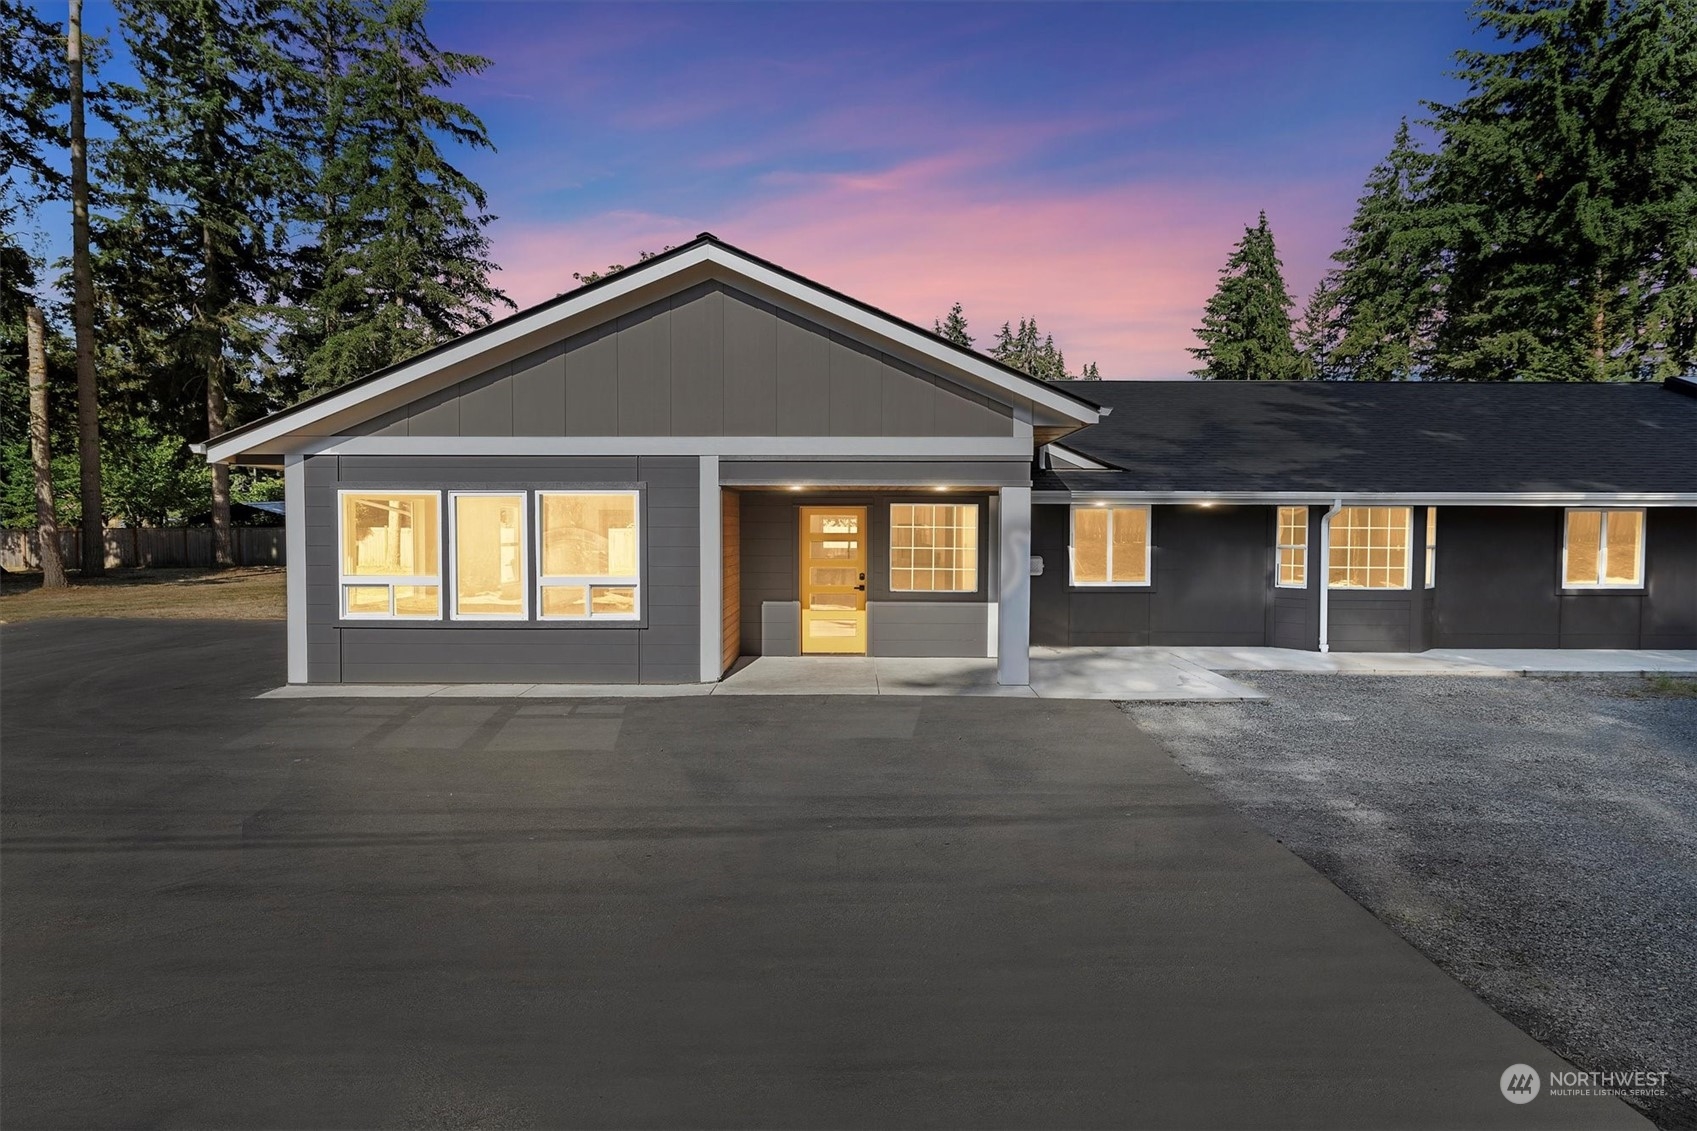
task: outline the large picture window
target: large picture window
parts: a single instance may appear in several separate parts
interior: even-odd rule
[[[1278,571],[1276,583],[1278,587],[1305,588],[1307,584],[1308,508],[1304,506],[1278,507],[1277,567]]]
[[[1069,548],[1070,582],[1075,586],[1148,585],[1150,578],[1150,510],[1148,506],[1076,506],[1071,509],[1071,534]]]
[[[539,614],[542,619],[637,619],[640,615],[640,569],[639,494],[635,491],[544,492],[537,495],[539,552]]]
[[[452,616],[456,619],[524,619],[528,616],[524,528],[525,496],[521,493],[462,492],[450,494],[450,542],[453,558]]]
[[[1563,560],[1564,588],[1637,588],[1643,585],[1645,511],[1639,510],[1569,509],[1566,514]]]
[[[439,618],[441,614],[440,535],[440,495],[435,492],[340,492],[340,608],[343,618]]]
[[[1332,589],[1409,589],[1411,526],[1411,507],[1344,507],[1331,519],[1328,583]]]
[[[890,507],[890,588],[892,592],[976,592],[978,587],[978,506],[974,504],[897,504]]]

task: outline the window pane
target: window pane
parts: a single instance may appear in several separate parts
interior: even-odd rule
[[[891,504],[891,560],[890,585],[892,592],[971,592],[977,590],[977,504]]]
[[[549,586],[542,589],[541,612],[544,617],[582,617],[587,615],[586,588],[581,586]]]
[[[1111,525],[1113,546],[1112,563],[1112,581],[1122,583],[1147,583],[1148,510],[1142,507],[1113,508]]]
[[[1073,581],[1081,583],[1099,583],[1107,581],[1107,550],[1109,514],[1105,508],[1074,508],[1072,559]]]
[[[1606,515],[1606,568],[1605,581],[1610,584],[1635,585],[1641,582],[1639,567],[1644,515],[1637,511],[1612,511]]]
[[[1570,510],[1567,514],[1565,584],[1572,586],[1593,586],[1599,584],[1602,531],[1602,512],[1593,510]]]
[[[453,496],[455,612],[462,615],[519,617],[524,615],[523,599],[524,573],[522,520],[524,496]]]
[[[389,587],[385,585],[344,587],[347,615],[389,615]]]
[[[345,576],[436,576],[438,572],[438,497],[433,494],[350,494],[342,496],[343,550],[343,572]]]
[[[1408,587],[1410,507],[1344,507],[1332,519],[1328,585],[1334,588],[1358,588],[1379,589]]]
[[[554,577],[635,577],[637,573],[637,496],[625,494],[596,495],[547,493],[542,495],[542,575]]]
[[[629,616],[635,613],[636,590],[633,586],[611,587],[596,586],[590,589],[591,610],[595,616],[614,615]]]
[[[425,617],[434,618],[440,616],[440,591],[438,586],[410,586],[398,585],[394,587],[395,607],[395,615],[399,617]]]

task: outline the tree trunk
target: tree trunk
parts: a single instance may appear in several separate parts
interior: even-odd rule
[[[202,316],[207,319],[206,334],[206,403],[209,442],[226,432],[227,407],[224,386],[225,359],[222,348],[222,336],[214,319],[221,308],[222,295],[216,291],[217,268],[216,253],[210,227],[202,223],[202,251],[208,291]],[[212,488],[213,564],[215,568],[226,568],[233,565],[230,492],[230,470],[228,464],[218,463],[211,467]]]
[[[35,484],[38,540],[43,589],[65,588],[68,584],[62,555],[52,482],[44,318],[39,308],[31,306],[26,309],[28,348],[28,376],[31,452]]]
[[[84,577],[99,576],[105,573],[99,434],[98,395],[94,360],[93,289],[89,244],[89,188],[86,147],[81,24],[82,0],[70,0],[67,45],[70,109],[70,140],[73,247],[73,327],[75,343],[81,518],[81,570]]]

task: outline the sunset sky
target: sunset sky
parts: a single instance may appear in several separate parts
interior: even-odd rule
[[[982,344],[1002,321],[1032,314],[1057,338],[1073,368],[1093,359],[1110,378],[1174,377],[1191,368],[1192,329],[1230,246],[1263,207],[1268,212],[1298,305],[1335,248],[1366,173],[1387,148],[1400,116],[1419,114],[1421,98],[1454,98],[1450,53],[1475,40],[1463,3],[879,4],[575,4],[438,2],[429,21],[439,46],[488,55],[494,66],[455,90],[484,120],[499,151],[461,159],[490,193],[500,283],[523,306],[571,287],[572,276],[705,231],[927,326],[958,299]],[[90,8],[91,26],[110,21],[110,8]]]

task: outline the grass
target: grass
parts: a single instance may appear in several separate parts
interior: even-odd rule
[[[112,570],[104,577],[81,581],[73,574],[71,587],[61,590],[42,590],[40,574],[7,572],[0,581],[0,624],[52,618],[120,617],[198,619],[279,620],[285,617],[284,569],[280,567],[243,567],[224,570],[156,568]]]
[[[1645,697],[1686,699],[1697,699],[1697,678],[1663,675],[1652,675],[1645,678],[1646,690],[1642,693]]]

